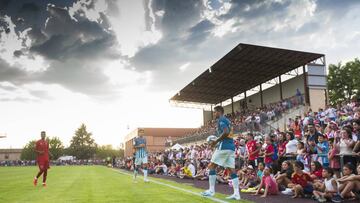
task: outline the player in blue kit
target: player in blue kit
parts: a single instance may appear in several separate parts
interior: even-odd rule
[[[134,180],[136,183],[136,180],[139,168],[142,167],[144,176],[144,182],[149,182],[147,178],[147,168],[148,160],[146,148],[146,140],[143,136],[143,132],[139,132],[139,133],[138,137],[134,138],[133,142],[133,146],[135,149],[135,161],[134,166],[135,164],[134,171]]]
[[[218,138],[214,141],[210,143],[211,146],[216,148],[212,156],[211,161],[208,167],[209,169],[209,189],[201,193],[204,196],[215,196],[216,171],[215,170],[218,165],[231,170],[231,175],[232,183],[234,191],[233,195],[227,197],[227,199],[240,200],[239,184],[239,180],[235,170],[235,144],[233,138],[229,137],[230,133],[231,126],[231,122],[224,116],[224,109],[220,106],[216,106],[214,109],[214,114],[217,121],[217,136]]]

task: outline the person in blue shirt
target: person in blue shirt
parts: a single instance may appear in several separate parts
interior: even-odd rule
[[[318,161],[320,158],[320,161],[325,168],[329,167],[329,158],[328,160],[329,145],[327,141],[325,140],[324,135],[320,134],[318,137],[317,149],[318,157]]]
[[[146,147],[146,140],[143,136],[143,133],[139,133],[138,137],[134,138],[133,142],[133,146],[135,149],[135,155],[134,180],[136,183],[136,179],[138,172],[139,168],[142,167],[144,176],[144,182],[149,182],[147,178],[147,167],[148,161]]]
[[[234,191],[233,195],[226,198],[229,199],[240,200],[239,185],[239,180],[235,170],[235,144],[233,138],[229,137],[230,133],[231,126],[231,122],[224,116],[224,108],[220,106],[216,106],[214,109],[214,115],[217,120],[217,136],[218,138],[214,141],[210,143],[210,147],[216,147],[211,159],[211,162],[208,167],[209,169],[209,189],[201,193],[204,196],[215,196],[216,171],[216,167],[221,166],[227,169],[231,169],[231,175],[232,183]]]

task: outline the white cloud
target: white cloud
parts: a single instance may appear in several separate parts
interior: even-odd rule
[[[234,19],[230,19],[228,20],[222,24],[217,26],[212,32],[214,36],[222,38],[220,37],[222,37],[226,34],[230,32],[235,32],[236,30],[237,29],[232,26],[235,24],[236,20]]]
[[[179,67],[179,70],[182,72],[186,71],[190,64],[190,62],[188,62],[184,64]]]

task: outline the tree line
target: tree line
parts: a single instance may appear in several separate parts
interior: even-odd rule
[[[327,78],[328,91],[329,95],[329,99],[331,104],[336,104],[340,102],[346,101],[350,101],[352,99],[360,99],[360,61],[357,57],[355,59],[344,64],[340,63],[336,64],[329,64],[329,72]]]
[[[60,157],[65,155],[74,156],[78,159],[104,159],[108,157],[114,157],[112,156],[123,158],[124,156],[124,149],[115,149],[110,145],[106,145],[102,146],[98,145],[92,137],[92,133],[88,132],[85,124],[81,124],[81,125],[76,131],[70,142],[70,147],[65,148],[63,142],[57,137],[47,137],[46,139],[49,144],[50,160],[56,160]],[[21,160],[36,160],[35,146],[37,140],[31,140],[26,144],[21,153]]]

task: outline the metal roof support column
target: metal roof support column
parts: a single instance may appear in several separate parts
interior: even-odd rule
[[[213,105],[211,105],[211,118],[213,121]]]
[[[260,84],[260,90],[261,104],[262,109],[263,107],[263,97],[262,84]]]
[[[305,68],[305,64],[303,67],[304,86],[304,93],[305,101],[305,105],[310,105],[309,94],[309,90],[307,84],[307,73]]]
[[[245,106],[245,109],[247,109],[247,95],[245,90],[244,94],[245,98],[244,96],[245,100],[244,98],[245,102],[245,104],[244,102]]]
[[[279,78],[279,82],[280,92],[280,100],[283,100],[283,90],[282,86],[281,75],[277,78]]]
[[[232,111],[232,115],[234,115],[234,106],[233,97],[231,97],[231,101]]]

